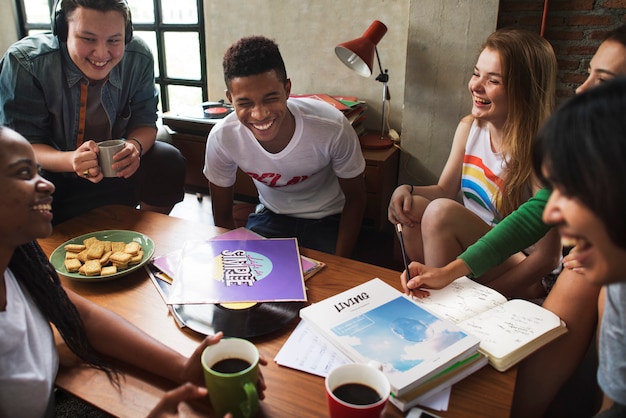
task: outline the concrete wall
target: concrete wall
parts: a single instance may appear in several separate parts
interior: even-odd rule
[[[467,86],[482,44],[495,29],[498,13],[498,0],[445,0],[441,1],[411,0],[408,40],[402,134],[402,152],[400,162],[399,183],[430,184],[436,182],[446,161],[458,121],[471,110],[471,100]]]

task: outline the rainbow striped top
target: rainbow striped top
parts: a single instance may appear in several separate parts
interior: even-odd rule
[[[476,119],[472,125],[466,144],[462,171],[461,188],[464,205],[491,226],[495,225],[501,220],[501,216],[497,209],[498,204],[495,200],[502,183],[501,175],[506,163],[501,153],[493,152],[491,146],[489,130],[484,127],[479,126]]]

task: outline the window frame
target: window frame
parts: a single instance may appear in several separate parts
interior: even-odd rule
[[[161,0],[152,0],[154,13],[154,23],[133,23],[133,30],[152,32],[156,33],[157,53],[158,57],[155,57],[158,63],[159,75],[155,77],[155,84],[159,89],[160,99],[163,113],[170,110],[168,86],[184,86],[201,88],[202,94],[202,101],[207,101],[209,96],[207,76],[206,51],[206,40],[204,20],[204,9],[203,0],[196,0],[196,5],[198,12],[198,23],[163,23],[161,11],[162,7]],[[165,32],[198,32],[200,52],[200,80],[169,77],[166,68]],[[18,27],[18,34],[20,38],[24,37],[32,30],[51,30],[51,24],[31,23],[26,22],[26,9],[25,4],[29,0],[15,0],[16,16]],[[49,14],[52,19],[52,8],[55,0],[48,0]]]

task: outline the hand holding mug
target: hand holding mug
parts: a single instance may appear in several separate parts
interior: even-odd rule
[[[76,175],[94,183],[97,183],[102,180],[103,176],[100,170],[98,159],[98,146],[94,141],[90,140],[80,145],[77,149],[71,152],[71,159],[72,169],[76,174]]]
[[[194,385],[190,383],[187,383],[167,392],[155,406],[150,413],[147,418],[163,418],[178,417],[179,413],[178,408],[181,402],[183,402],[204,397],[207,395],[206,388]]]

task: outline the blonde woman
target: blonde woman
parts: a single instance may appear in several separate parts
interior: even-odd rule
[[[546,40],[531,32],[519,29],[501,29],[489,36],[482,48],[468,86],[473,105],[471,115],[462,119],[457,128],[448,160],[436,185],[426,186],[401,185],[393,193],[388,210],[389,222],[403,224],[407,254],[411,261],[419,261],[431,266],[443,266],[453,260],[464,250],[537,192],[539,188],[533,177],[530,155],[532,141],[539,128],[549,116],[554,107],[557,63],[552,47]],[[556,232],[550,232],[533,247],[513,255],[502,264],[480,277],[480,281],[494,288],[509,297],[535,298],[545,296],[542,278],[547,275],[559,264],[561,247]],[[463,196],[463,204],[455,200],[460,192]]]

